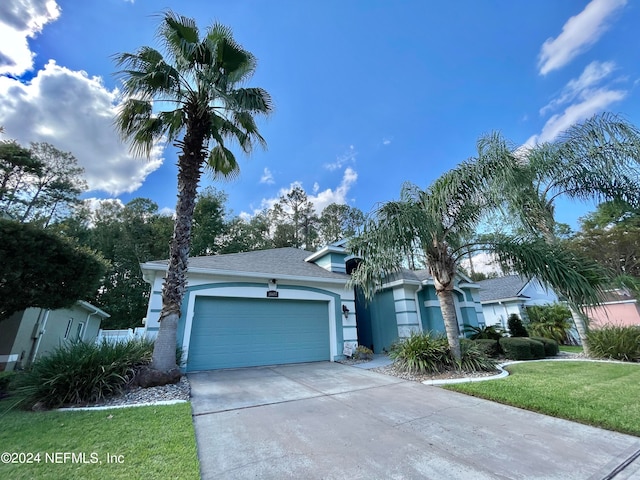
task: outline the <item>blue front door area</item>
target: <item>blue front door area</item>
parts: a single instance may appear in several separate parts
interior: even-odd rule
[[[317,361],[325,361],[330,359],[330,342],[328,308],[328,302],[278,299],[251,299],[220,297],[200,297],[196,299],[187,363],[187,371],[192,371]]]

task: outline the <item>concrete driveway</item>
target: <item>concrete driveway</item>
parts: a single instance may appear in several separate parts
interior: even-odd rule
[[[640,460],[636,460],[612,478],[611,473],[640,449],[640,439],[542,415],[336,363],[316,363],[190,373],[195,430],[203,479],[432,479],[437,480],[530,479],[640,479]]]

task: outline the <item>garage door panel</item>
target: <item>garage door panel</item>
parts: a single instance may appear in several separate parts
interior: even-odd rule
[[[315,301],[294,301],[279,299],[248,299],[213,297],[201,297],[196,300],[190,343],[187,369],[191,371],[213,369],[328,360],[330,355],[329,341],[328,303]]]

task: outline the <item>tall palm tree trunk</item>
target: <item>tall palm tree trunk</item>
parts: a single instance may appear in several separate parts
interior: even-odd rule
[[[176,218],[173,235],[170,244],[170,255],[166,278],[163,287],[162,298],[163,304],[160,316],[160,328],[155,342],[151,366],[154,370],[165,371],[176,369],[177,326],[181,315],[182,302],[186,291],[188,260],[191,242],[191,230],[197,192],[204,159],[203,149],[205,134],[195,135],[190,135],[187,129],[183,151],[179,158],[178,165],[178,200],[176,208]]]
[[[582,314],[577,310],[575,306],[569,304],[569,308],[581,342],[585,356],[589,357],[590,353],[588,345],[587,333],[588,333],[587,325]]]
[[[455,308],[455,301],[452,289],[444,289],[442,290],[437,290],[438,299],[443,317],[448,343],[454,359],[459,360],[461,359],[461,353],[456,309]]]

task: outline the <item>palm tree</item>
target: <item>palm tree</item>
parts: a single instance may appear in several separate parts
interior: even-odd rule
[[[248,154],[256,144],[267,146],[256,125],[253,115],[266,115],[272,111],[271,97],[264,89],[239,86],[253,76],[257,60],[233,39],[231,29],[216,23],[208,28],[202,37],[194,20],[168,11],[163,14],[157,34],[164,48],[165,57],[159,50],[145,46],[132,53],[123,53],[115,56],[126,99],[117,115],[116,126],[124,139],[130,141],[133,153],[148,156],[158,141],[165,140],[174,144],[178,150],[178,197],[174,230],[170,245],[169,263],[162,294],[163,304],[160,316],[160,327],[153,351],[152,370],[165,372],[175,370],[176,331],[186,287],[186,276],[190,246],[191,228],[197,189],[203,169],[208,169],[216,179],[239,174],[239,167],[234,155],[225,144],[226,140],[234,141]]]
[[[637,175],[633,159],[640,158],[635,129],[611,116],[600,116],[572,129],[557,143],[541,145],[527,150],[512,148],[499,134],[482,137],[478,143],[478,155],[441,176],[424,191],[408,183],[403,187],[400,200],[386,203],[377,208],[368,219],[362,234],[351,241],[351,250],[363,260],[351,277],[351,284],[362,286],[369,299],[386,277],[401,268],[401,259],[418,249],[433,277],[443,316],[448,340],[453,355],[460,359],[459,333],[453,294],[455,276],[461,259],[471,251],[493,252],[503,264],[524,275],[537,277],[565,295],[572,305],[598,304],[606,273],[594,262],[578,256],[560,243],[551,241],[548,232],[553,231],[553,200],[562,193],[578,198],[596,195],[604,197],[622,194],[637,201]],[[507,211],[529,229],[519,235],[493,234],[471,240],[483,219],[500,210]],[[563,183],[557,180],[565,168],[567,173]],[[545,179],[549,188],[541,190]],[[565,186],[555,190],[552,185]]]
[[[528,230],[541,233],[547,242],[557,246],[560,241],[555,234],[555,201],[560,198],[582,201],[594,200],[600,202],[621,200],[636,208],[640,205],[640,130],[620,117],[609,113],[605,113],[593,117],[568,129],[556,141],[537,145],[532,148],[524,149],[520,153],[526,161],[521,164],[527,179],[526,188],[521,190],[520,200],[512,204],[512,212]],[[587,330],[588,324],[583,304],[575,303],[560,285],[557,291],[566,297],[585,352],[588,356]]]

